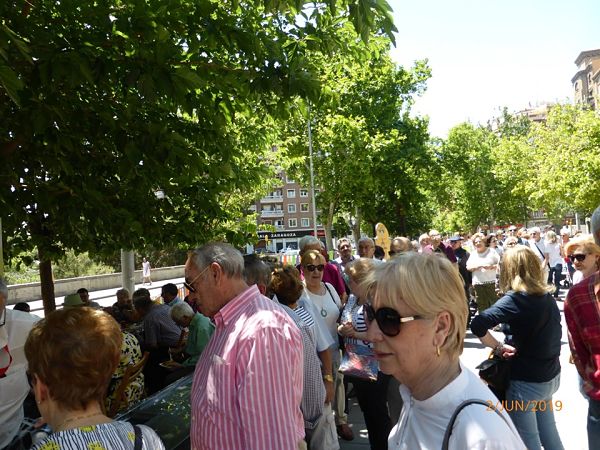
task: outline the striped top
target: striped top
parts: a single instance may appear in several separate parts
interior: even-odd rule
[[[98,450],[130,450],[134,449],[135,432],[132,424],[120,421],[115,421],[107,423],[70,429],[53,433],[32,447],[31,450],[79,450],[83,449]],[[164,450],[165,446],[155,432],[150,428],[144,425],[138,425],[141,431],[142,437],[142,450]]]
[[[304,422],[300,408],[303,384],[303,350],[302,339],[299,329],[281,306],[260,294],[255,284],[230,301],[214,316],[215,330],[209,343],[201,355],[196,367],[191,396],[192,414],[190,435],[192,450],[295,450],[304,436]]]
[[[342,323],[351,321],[354,328],[357,332],[367,332],[367,325],[364,318],[364,312],[363,305],[358,304],[358,298],[353,294],[351,294],[343,310],[341,319]],[[344,340],[347,343],[365,346],[371,348],[373,347],[372,343],[354,338],[350,337],[345,337]]]

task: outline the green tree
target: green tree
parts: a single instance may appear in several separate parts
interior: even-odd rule
[[[39,252],[42,292],[46,313],[55,308],[51,264],[69,248],[78,252],[113,253],[118,249],[196,243],[222,235],[232,241],[253,231],[241,204],[257,194],[272,171],[263,163],[270,151],[273,121],[287,116],[290,100],[297,96],[317,98],[320,86],[314,65],[305,55],[310,51],[330,52],[341,46],[340,34],[349,22],[364,42],[375,31],[392,36],[393,27],[389,6],[384,0],[329,0],[318,4],[299,1],[208,1],[172,0],[168,2],[127,0],[38,2],[14,0],[0,3],[0,117],[0,158],[0,207],[5,215],[4,230],[10,230],[5,247],[10,256],[35,247]],[[164,192],[164,200],[157,200],[156,192]]]

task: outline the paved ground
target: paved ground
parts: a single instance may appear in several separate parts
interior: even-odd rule
[[[576,367],[568,362],[570,354],[567,338],[567,329],[562,312],[563,308],[563,302],[559,300],[558,305],[561,311],[563,331],[561,358],[562,371],[561,376],[561,386],[553,399],[556,406],[557,401],[562,401],[562,411],[555,411],[557,427],[565,449],[570,450],[587,450],[587,434],[586,430],[587,402],[579,392],[579,383]],[[355,398],[352,403],[349,415],[349,421],[355,433],[355,439],[351,441],[340,440],[341,450],[365,450],[370,448],[368,442],[364,419]],[[489,349],[485,349],[474,335],[468,332],[465,341],[465,348],[461,360],[469,368],[473,370],[489,353]],[[562,291],[561,296],[563,299],[566,293]]]

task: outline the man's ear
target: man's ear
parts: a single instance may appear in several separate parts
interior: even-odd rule
[[[39,404],[49,399],[50,395],[49,394],[49,390],[46,384],[36,377],[36,378],[33,384],[33,389],[37,403]]]
[[[257,283],[257,286],[261,294],[266,296],[266,289],[267,289],[266,285],[265,285],[261,283]]]

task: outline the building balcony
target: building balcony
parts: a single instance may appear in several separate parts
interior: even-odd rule
[[[249,206],[248,210],[252,212],[256,212],[257,210],[256,205],[252,205],[250,206]]]
[[[279,203],[283,202],[283,195],[269,195],[271,196],[266,196],[262,198],[261,198],[260,202],[263,203]]]
[[[261,213],[261,218],[266,218],[281,217],[285,216],[283,210],[262,210]]]

